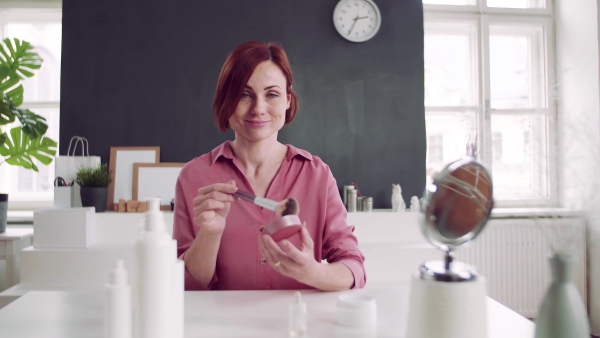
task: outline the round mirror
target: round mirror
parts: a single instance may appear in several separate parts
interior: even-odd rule
[[[433,184],[427,186],[421,202],[421,224],[424,235],[432,243],[447,253],[444,271],[441,273],[449,273],[452,260],[451,250],[475,238],[485,226],[493,207],[493,186],[491,176],[485,167],[473,158],[468,157],[449,164],[438,174],[434,178]]]

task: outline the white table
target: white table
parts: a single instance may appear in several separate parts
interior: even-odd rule
[[[19,258],[22,248],[32,245],[33,237],[33,228],[25,228],[7,227],[5,232],[0,234],[0,259],[3,258],[6,260],[6,270],[5,274],[6,280],[6,289],[18,283],[19,273]]]
[[[288,337],[288,305],[292,301],[293,291],[197,291],[185,293],[185,337],[262,337]],[[91,338],[103,336],[103,295],[101,291],[60,292],[56,291],[32,291],[0,310],[0,337],[45,338],[74,338],[87,337]],[[378,325],[370,329],[357,329],[337,325],[335,319],[337,298],[342,292],[301,291],[308,308],[308,329],[309,337],[354,337],[359,338],[382,337],[405,337],[408,306],[408,287],[402,284],[402,287],[348,291],[344,292],[363,292],[376,298],[378,310]],[[488,299],[489,338],[530,338],[534,336],[534,324],[530,321],[491,299]]]

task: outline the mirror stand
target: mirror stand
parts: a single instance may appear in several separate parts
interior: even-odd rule
[[[444,261],[429,261],[422,264],[419,270],[420,276],[423,279],[444,282],[459,282],[472,281],[476,279],[478,275],[475,269],[471,266],[455,260],[454,252],[450,250],[444,252],[445,254]]]

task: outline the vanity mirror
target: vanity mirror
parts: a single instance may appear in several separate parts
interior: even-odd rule
[[[492,179],[486,168],[472,157],[467,157],[447,165],[434,179],[433,184],[427,186],[421,202],[421,224],[424,235],[431,243],[445,252],[445,262],[426,262],[420,268],[421,278],[443,281],[462,281],[475,279],[476,273],[463,264],[453,261],[453,250],[476,237],[484,227],[490,215],[493,205],[493,188]]]
[[[453,252],[460,246],[474,239],[483,229],[491,213],[493,206],[493,189],[492,178],[486,168],[472,157],[466,157],[446,166],[440,173],[435,176],[432,184],[427,186],[420,204],[420,221],[424,236],[434,245],[445,253],[443,261],[432,261],[422,264],[411,280],[407,337],[418,338],[440,337],[451,338],[480,338],[488,336],[485,278],[477,273],[473,267],[454,260]]]

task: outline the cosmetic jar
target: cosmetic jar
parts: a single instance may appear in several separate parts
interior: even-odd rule
[[[377,320],[377,311],[375,299],[371,296],[363,294],[347,293],[339,296],[337,303],[337,309],[336,313],[337,323],[341,325],[358,327],[363,326],[371,326],[376,324]]]

